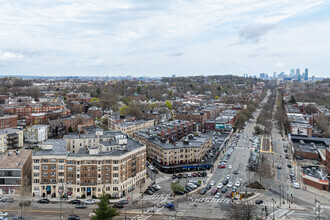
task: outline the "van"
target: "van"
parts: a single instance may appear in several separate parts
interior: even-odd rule
[[[297,189],[301,188],[300,187],[300,184],[296,182],[293,182],[292,186]]]

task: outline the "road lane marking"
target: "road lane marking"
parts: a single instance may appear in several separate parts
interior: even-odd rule
[[[281,209],[279,209],[274,212],[269,215],[274,215],[278,212],[283,210]]]
[[[286,213],[290,211],[291,210],[285,210],[284,212],[277,216],[279,218],[285,214]]]
[[[282,217],[282,219],[283,219],[292,214],[295,210],[292,210],[291,212]]]
[[[60,213],[60,211],[55,211],[41,210],[33,210],[25,209],[25,211],[30,212],[34,212],[49,213]],[[1,209],[0,211],[7,212],[21,212],[21,210],[9,210]]]

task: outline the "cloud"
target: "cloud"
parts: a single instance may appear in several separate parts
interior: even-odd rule
[[[239,37],[244,41],[242,42],[257,43],[261,40],[261,37],[271,30],[275,28],[277,26],[274,24],[251,24],[253,25],[248,25],[239,30]]]
[[[278,68],[282,68],[286,66],[282,63],[280,62],[279,62],[274,65],[274,66]]]
[[[10,52],[4,52],[0,50],[0,60],[15,60],[23,58],[23,55],[19,54],[15,54]]]

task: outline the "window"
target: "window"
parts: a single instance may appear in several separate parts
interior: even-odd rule
[[[50,182],[52,183],[56,183],[56,179],[51,179]]]
[[[48,166],[42,166],[43,171],[44,170],[47,170],[48,168]]]
[[[56,169],[56,165],[51,165],[50,168],[51,170],[55,170]]]
[[[65,169],[64,168],[64,165],[58,165],[58,169],[61,170]]]
[[[40,167],[38,166],[34,166],[34,170],[39,170]]]
[[[64,159],[59,159],[58,163],[59,162],[60,163],[64,163]]]
[[[51,175],[52,176],[56,176],[56,172],[51,172],[50,176]]]
[[[47,177],[48,175],[47,171],[46,173],[45,171],[42,175],[44,176],[42,177]]]
[[[118,171],[118,167],[113,167],[114,172],[115,171]]]
[[[118,177],[118,173],[113,173],[113,177]]]
[[[113,191],[118,191],[118,187],[113,187]]]
[[[39,173],[34,173],[34,177],[38,177],[39,175]]]
[[[106,171],[110,171],[110,167],[107,166],[106,169]]]
[[[38,159],[36,159],[32,162],[35,163],[40,163],[40,160]]]
[[[64,172],[59,172],[59,174],[58,172],[59,176],[64,176]]]
[[[41,181],[38,179],[34,179],[34,183],[39,183]],[[38,189],[39,189],[39,188],[38,187]]]
[[[73,167],[67,167],[67,171],[70,172],[74,171],[73,170]]]

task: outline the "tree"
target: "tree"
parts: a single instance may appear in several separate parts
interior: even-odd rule
[[[260,125],[256,125],[254,128],[256,134],[259,135],[263,133],[263,130]]]
[[[171,183],[171,188],[173,192],[183,192],[184,191],[184,187],[179,183]]]
[[[113,208],[108,205],[109,203],[109,196],[104,193],[103,193],[101,197],[100,196],[100,201],[98,204],[98,208],[94,210],[95,216],[92,217],[91,220],[110,220],[114,219],[114,217],[119,215],[119,211],[115,208]]]
[[[127,106],[122,106],[119,111],[120,114],[123,115],[127,115],[129,111],[129,107]]]
[[[293,95],[291,95],[291,99],[290,97],[289,103],[294,104],[296,104],[296,101]]]
[[[242,203],[240,204],[232,204],[230,207],[231,211],[229,213],[229,218],[235,220],[248,220],[252,219],[256,216],[257,212],[257,209],[255,205],[244,204]]]
[[[71,126],[68,128],[68,132],[71,133],[73,132],[73,130]]]
[[[171,105],[170,101],[166,100],[166,104],[167,108],[171,110],[172,108],[172,103]]]
[[[221,98],[219,96],[214,96],[216,97],[213,99],[218,100]]]

